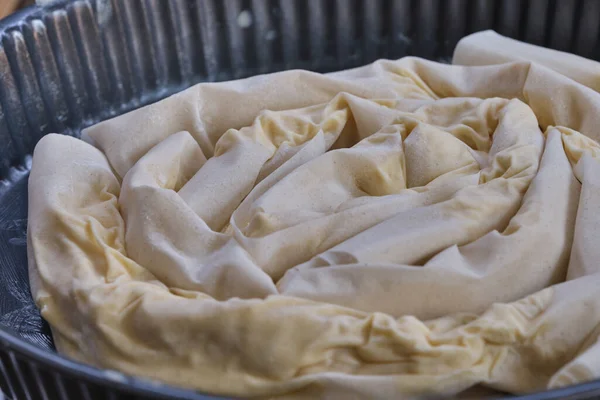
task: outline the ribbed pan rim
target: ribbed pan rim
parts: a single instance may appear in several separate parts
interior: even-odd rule
[[[116,371],[101,369],[69,359],[57,353],[43,349],[22,339],[9,328],[0,325],[0,347],[9,354],[13,353],[46,368],[71,378],[77,379],[131,395],[143,396],[150,399],[208,400],[231,399],[231,397],[224,397],[204,394],[191,390],[171,386],[155,381],[129,376]],[[594,381],[558,389],[520,396],[510,397],[517,400],[548,400],[559,399],[563,400],[600,399],[600,379]],[[76,0],[60,0],[45,8],[33,6],[20,10],[0,20],[0,34],[18,26],[31,19],[39,17],[47,12],[59,9]]]
[[[60,355],[38,347],[20,338],[8,328],[0,327],[0,347],[9,352],[13,352],[52,370],[67,375],[72,378],[80,379],[121,391],[150,398],[162,399],[166,397],[170,399],[193,400],[220,400],[233,398],[202,394],[191,390],[170,386],[162,383],[129,376],[116,371],[101,369],[69,359]]]

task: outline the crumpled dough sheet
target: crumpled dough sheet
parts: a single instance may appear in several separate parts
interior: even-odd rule
[[[423,394],[455,394],[477,384],[519,394],[600,378],[600,246],[596,243],[600,229],[600,124],[599,63],[515,42],[489,31],[465,38],[455,52],[455,66],[411,58],[379,62],[357,69],[325,75],[294,70],[232,82],[200,84],[155,104],[91,127],[84,133],[95,145],[57,134],[44,137],[35,150],[29,186],[29,264],[33,295],[61,353],[87,363],[198,390],[237,396],[304,398],[393,398]]]

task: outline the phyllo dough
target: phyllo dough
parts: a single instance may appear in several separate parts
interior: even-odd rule
[[[290,71],[224,83],[202,83],[157,103],[91,127],[83,133],[92,144],[64,135],[46,135],[35,149],[29,185],[28,251],[32,293],[61,353],[87,363],[188,388],[232,396],[339,399],[408,397],[424,394],[456,394],[476,384],[515,394],[559,387],[600,377],[600,247],[596,243],[600,227],[600,104],[598,64],[574,56],[521,44],[487,31],[461,40],[452,66],[410,57],[325,75],[302,71]]]

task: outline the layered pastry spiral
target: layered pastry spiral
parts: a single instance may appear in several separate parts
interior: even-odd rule
[[[600,67],[593,61],[512,41],[489,31],[462,39],[451,66],[415,58],[379,62],[357,69],[324,75],[302,71],[289,71],[230,82],[200,84],[167,99],[85,130],[86,141],[59,135],[44,136],[35,150],[29,185],[28,251],[32,292],[44,318],[49,322],[59,352],[93,365],[213,393],[238,396],[300,398],[392,398],[457,393],[476,385],[519,394],[600,378],[600,247],[596,243],[600,225],[600,93]]]

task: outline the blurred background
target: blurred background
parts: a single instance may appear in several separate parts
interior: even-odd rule
[[[23,7],[33,4],[36,1],[32,0],[0,0],[0,19]]]

